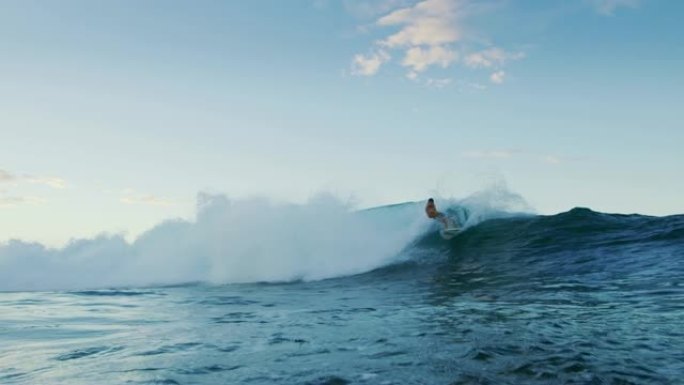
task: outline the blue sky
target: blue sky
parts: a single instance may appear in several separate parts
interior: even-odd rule
[[[223,193],[236,198],[259,195],[300,203],[321,190],[354,197],[360,207],[423,199],[430,195],[464,196],[495,180],[503,180],[541,213],[555,213],[583,205],[601,211],[664,215],[684,212],[684,134],[682,104],[684,100],[684,28],[678,19],[684,9],[683,2],[660,0],[590,0],[560,1],[453,0],[169,1],[57,1],[9,0],[0,4],[0,241],[15,238],[60,244],[72,237],[88,237],[103,231],[135,235],[168,217],[193,217],[197,192]]]

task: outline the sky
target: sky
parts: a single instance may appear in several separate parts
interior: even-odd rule
[[[538,213],[553,214],[579,206],[605,212],[663,215],[684,213],[684,85],[683,2],[667,0],[292,0],[215,1],[139,0],[102,1],[78,0],[5,0],[0,3],[0,242],[18,238],[53,245],[106,232],[135,236],[167,218],[193,218],[198,193],[224,194],[235,199],[258,195],[285,202],[303,202],[320,191],[331,192],[361,208],[431,197],[463,197],[495,182],[521,194]]]

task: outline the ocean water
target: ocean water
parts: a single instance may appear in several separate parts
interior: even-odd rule
[[[401,205],[345,215],[335,209],[324,215],[332,226],[354,226],[358,231],[337,240],[341,230],[316,234],[317,241],[297,239],[302,233],[288,233],[276,239],[255,237],[252,243],[244,243],[245,233],[229,239],[241,247],[216,242],[204,231],[217,223],[207,212],[194,223],[165,223],[132,244],[110,237],[78,242],[58,251],[17,241],[0,247],[0,384],[575,384],[684,384],[684,216],[654,217],[635,215],[611,215],[580,208],[553,216],[523,215],[492,209],[476,211],[471,205],[465,232],[448,242],[440,238],[435,228],[421,218],[419,205]],[[285,209],[284,220],[296,218],[309,234],[317,229],[305,226],[309,206]],[[129,264],[154,249],[172,262]],[[151,247],[155,238],[185,240],[161,251]],[[212,202],[212,213],[230,227],[229,215]],[[187,239],[208,241],[213,250],[180,246],[194,243]],[[362,235],[383,229],[383,242]],[[240,274],[216,273],[216,269],[239,270]],[[450,211],[458,217],[460,207],[455,204]],[[362,223],[350,223],[356,216],[365,218]],[[215,262],[223,254],[229,261]],[[147,273],[132,274],[133,267]],[[240,256],[237,264],[228,254]],[[188,260],[181,256],[195,250]],[[126,283],[127,273],[136,277]]]

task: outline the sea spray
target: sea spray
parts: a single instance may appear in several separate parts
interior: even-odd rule
[[[485,187],[463,198],[447,197],[436,197],[437,201],[441,202],[438,206],[439,210],[444,210],[449,216],[453,217],[465,228],[473,227],[487,220],[499,218],[526,216],[532,215],[535,211],[521,195],[510,190],[503,180],[496,180]]]
[[[339,199],[327,194],[316,195],[304,204],[277,203],[265,198],[234,200],[222,195],[199,194],[197,215],[195,221],[171,220],[159,224],[129,244],[119,235],[102,235],[92,239],[76,240],[59,249],[50,249],[38,244],[13,240],[0,247],[0,290],[51,290],[168,284],[201,281],[216,283],[307,280],[322,279],[365,272],[391,262],[411,240],[424,231],[427,221],[421,214],[419,205],[408,205],[397,218],[397,211],[391,212],[392,220],[383,219],[383,214],[371,216],[361,215]]]

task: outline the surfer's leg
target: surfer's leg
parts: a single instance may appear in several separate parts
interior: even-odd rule
[[[445,229],[450,227],[449,226],[449,225],[447,217],[444,214],[440,213],[439,212],[436,218],[438,220],[443,224]]]

